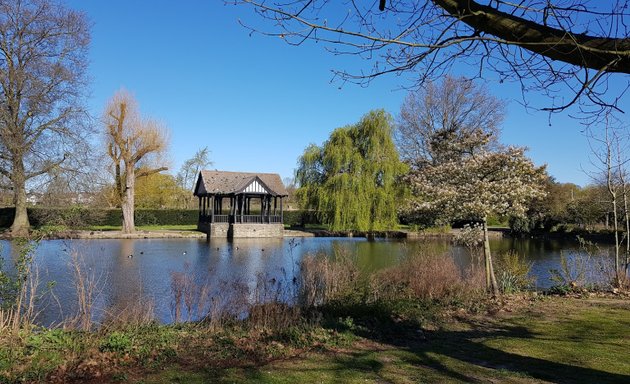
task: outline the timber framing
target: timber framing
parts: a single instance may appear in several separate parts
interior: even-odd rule
[[[201,171],[198,177],[194,192],[199,200],[199,214],[198,229],[208,234],[208,237],[269,237],[282,236],[283,224],[283,198],[289,196],[278,174],[264,173],[235,172],[215,171]]]

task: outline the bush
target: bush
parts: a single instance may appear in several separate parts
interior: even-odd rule
[[[517,253],[513,251],[509,251],[499,256],[496,261],[497,278],[500,290],[505,294],[515,293],[531,287],[533,283],[533,279],[530,274],[532,263],[527,261]]]
[[[92,226],[120,226],[122,222],[122,211],[118,209],[105,209],[74,206],[65,208],[53,208],[31,207],[27,209],[31,225],[36,228],[45,227],[62,227],[74,229]],[[199,214],[197,210],[169,209],[135,209],[135,224],[140,226],[147,225],[192,225],[197,224]],[[295,226],[303,226],[307,224],[321,224],[316,212],[303,210],[283,211],[284,225]],[[15,208],[0,208],[0,228],[6,228],[11,225],[15,212]]]
[[[32,226],[37,228],[50,226],[72,228],[83,228],[91,226],[120,226],[122,222],[122,211],[118,209],[103,209],[74,206],[66,208],[48,208],[34,207],[28,208],[29,219]],[[140,226],[145,225],[193,225],[198,223],[198,210],[161,209],[135,209],[135,224]],[[11,225],[15,212],[15,208],[2,208],[0,212],[0,227],[7,227]]]
[[[321,224],[321,221],[317,218],[317,213],[313,211],[301,210],[294,210],[290,211],[283,211],[283,220],[285,225],[294,226],[299,226],[301,227],[307,224]]]

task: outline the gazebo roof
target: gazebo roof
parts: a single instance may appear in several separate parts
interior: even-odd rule
[[[224,194],[222,195],[245,193],[248,188],[254,184],[261,187],[273,196],[289,196],[279,175],[270,173],[229,172],[223,171],[212,171],[202,170],[199,175],[194,192],[195,196],[210,194]]]

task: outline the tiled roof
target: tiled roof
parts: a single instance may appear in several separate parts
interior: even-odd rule
[[[206,194],[227,194],[240,193],[257,178],[262,182],[272,195],[281,196],[287,196],[288,194],[278,174],[264,173],[235,172],[217,171],[204,171],[200,172],[197,182],[194,194],[196,196]]]

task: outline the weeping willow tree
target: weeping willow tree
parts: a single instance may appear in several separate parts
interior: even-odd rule
[[[359,123],[334,130],[328,140],[320,147],[314,144],[308,146],[299,160],[296,179],[300,186],[296,194],[303,208],[316,210],[321,221],[332,230],[349,230],[370,231],[391,229],[397,225],[397,203],[402,197],[402,190],[396,180],[405,172],[405,165],[399,160],[399,156],[392,139],[391,116],[381,109],[367,113]]]

